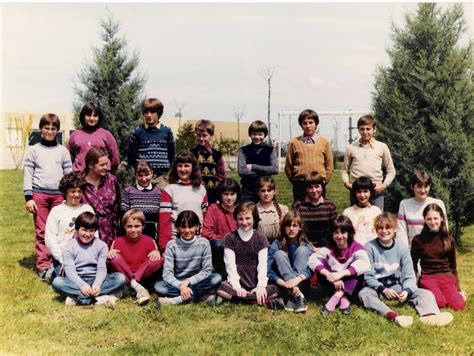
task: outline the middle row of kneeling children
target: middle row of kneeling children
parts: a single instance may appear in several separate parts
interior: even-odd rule
[[[396,218],[388,213],[380,214],[374,222],[378,238],[371,241],[364,247],[354,240],[355,231],[350,219],[343,215],[336,217],[331,226],[328,247],[315,248],[305,237],[301,216],[293,209],[283,216],[279,237],[269,246],[268,239],[256,230],[260,218],[254,202],[243,202],[236,207],[233,214],[237,223],[237,229],[226,235],[222,241],[223,256],[227,277],[223,282],[220,273],[213,273],[211,247],[208,240],[200,236],[201,225],[198,216],[190,210],[180,212],[175,223],[177,237],[168,243],[163,260],[154,240],[142,234],[146,219],[140,210],[132,209],[123,216],[125,236],[116,240],[106,256],[112,269],[120,274],[107,275],[104,271],[105,263],[103,243],[92,249],[86,246],[95,242],[94,231],[98,227],[91,222],[90,212],[81,213],[76,220],[77,239],[71,240],[64,249],[63,254],[65,276],[54,279],[52,288],[66,297],[66,304],[114,304],[115,297],[103,294],[119,290],[123,284],[129,285],[136,293],[138,304],[143,305],[150,299],[145,283],[155,282],[150,279],[163,263],[162,279],[153,284],[159,296],[156,306],[195,302],[206,299],[210,305],[220,304],[223,299],[243,303],[265,305],[273,309],[284,309],[296,312],[305,312],[307,308],[303,291],[304,282],[316,271],[319,275],[319,285],[331,295],[321,312],[326,315],[334,311],[338,305],[343,314],[349,314],[351,296],[357,292],[364,275],[366,285],[358,295],[365,308],[378,312],[402,327],[408,327],[413,323],[412,317],[399,315],[383,303],[380,299],[395,300],[401,303],[407,302],[415,307],[423,323],[433,325],[447,325],[453,320],[452,314],[440,311],[431,292],[417,287],[413,266],[407,246],[394,239],[396,228]],[[286,305],[279,296],[281,290],[288,298]]]

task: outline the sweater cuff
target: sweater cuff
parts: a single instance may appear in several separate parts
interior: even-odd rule
[[[325,270],[326,270],[323,265],[318,265],[317,267],[316,265],[315,272],[317,272],[321,274],[322,271]]]
[[[382,294],[384,289],[387,288],[382,284],[380,285],[376,288],[376,289],[379,294]]]
[[[404,288],[403,291],[406,291],[408,294],[408,298],[410,298],[412,296],[413,292],[410,288]]]
[[[351,274],[351,276],[356,276],[357,274],[357,270],[353,267],[352,266],[348,268],[348,270]]]
[[[25,195],[25,202],[27,202],[33,199],[32,195]]]

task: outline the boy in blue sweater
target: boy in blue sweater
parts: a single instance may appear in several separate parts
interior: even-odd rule
[[[167,181],[166,176],[170,168],[175,156],[175,146],[173,132],[169,127],[159,123],[164,107],[160,100],[153,98],[144,99],[142,106],[142,112],[144,119],[144,124],[134,129],[129,139],[128,152],[128,164],[135,168],[140,160],[145,160],[150,163],[157,178],[157,183],[160,187],[164,187]]]
[[[63,265],[66,277],[57,277],[52,281],[52,286],[55,291],[66,298],[65,304],[68,306],[78,305],[104,305],[110,308],[115,308],[116,297],[108,294],[121,290],[126,281],[125,276],[121,273],[115,273],[107,274],[106,259],[107,261],[108,248],[105,242],[95,237],[95,233],[99,228],[99,223],[97,218],[92,212],[82,212],[75,221],[76,237],[68,242],[63,251]]]
[[[408,248],[403,242],[394,239],[397,226],[397,221],[395,215],[388,213],[382,213],[374,220],[374,226],[377,234],[377,238],[368,242],[364,247],[368,254],[371,265],[370,271],[365,273],[364,279],[366,287],[359,292],[359,297],[364,307],[382,314],[399,326],[403,328],[411,326],[413,322],[412,316],[399,315],[385,304],[381,299],[392,300],[402,303],[407,302],[414,306],[420,317],[421,322],[428,325],[445,326],[453,321],[453,315],[447,312],[440,312],[433,294],[426,289],[418,288],[412,262]]]
[[[256,186],[258,179],[263,176],[269,176],[278,174],[279,165],[277,155],[275,149],[271,146],[263,142],[268,133],[268,129],[265,123],[257,119],[249,125],[248,134],[251,139],[251,143],[240,148],[238,152],[238,173],[241,178],[241,183],[242,187],[241,194],[241,201],[251,201],[255,203],[259,202]]]

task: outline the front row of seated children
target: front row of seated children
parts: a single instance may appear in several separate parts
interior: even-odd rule
[[[301,216],[293,209],[283,217],[280,237],[268,248],[268,239],[257,231],[259,217],[256,204],[244,201],[233,210],[238,229],[227,234],[222,241],[227,279],[223,282],[220,274],[212,272],[211,248],[208,240],[200,236],[201,225],[198,216],[192,211],[182,211],[176,220],[177,238],[169,242],[164,256],[163,279],[155,283],[154,287],[159,296],[157,306],[194,302],[206,299],[209,304],[216,305],[225,300],[242,303],[265,305],[273,309],[284,309],[295,312],[305,312],[307,308],[303,291],[305,284],[314,271],[318,274],[321,288],[333,294],[322,308],[323,316],[332,313],[338,305],[342,314],[349,314],[351,300],[357,294],[364,308],[380,313],[401,327],[409,327],[413,321],[412,317],[398,314],[382,301],[395,300],[401,303],[407,302],[415,307],[422,323],[441,326],[449,324],[453,318],[452,313],[440,312],[439,307],[449,306],[456,310],[463,310],[466,304],[466,296],[460,291],[455,267],[454,242],[446,231],[441,208],[433,203],[424,209],[425,226],[421,234],[414,238],[411,254],[404,243],[395,239],[396,219],[391,213],[381,213],[374,221],[377,238],[368,242],[364,247],[354,240],[355,231],[350,219],[342,215],[337,217],[331,225],[329,242],[326,247],[316,248],[306,240]],[[113,308],[116,298],[111,293],[119,291],[127,283],[136,291],[138,304],[145,304],[150,298],[140,282],[160,268],[163,261],[154,241],[141,233],[145,224],[143,214],[137,210],[131,210],[124,217],[126,236],[117,240],[108,254],[106,245],[94,237],[98,225],[97,218],[90,212],[81,213],[75,221],[76,238],[69,241],[64,248],[62,257],[65,276],[53,280],[53,289],[66,297],[66,304],[104,304]],[[421,288],[417,287],[414,267],[420,260],[422,269]],[[107,255],[112,269],[122,273],[107,274],[106,263]],[[286,306],[279,293],[288,295]],[[363,279],[365,288],[359,291]]]

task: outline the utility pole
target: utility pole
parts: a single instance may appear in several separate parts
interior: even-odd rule
[[[260,74],[264,79],[267,83],[268,87],[268,91],[267,110],[267,116],[268,134],[268,138],[269,144],[272,144],[271,133],[270,113],[271,101],[271,80],[275,72],[275,67],[272,67],[266,66],[259,71]]]
[[[352,130],[356,128],[352,126],[352,122],[351,109],[349,109],[349,128],[348,126],[349,134],[349,139],[348,141],[350,145],[355,139],[353,139],[352,134]]]
[[[178,118],[178,131],[181,125],[182,111],[182,109],[187,105],[184,102],[180,104],[175,100],[174,100],[176,108],[177,108],[178,112],[176,113],[175,114],[175,118]]]

